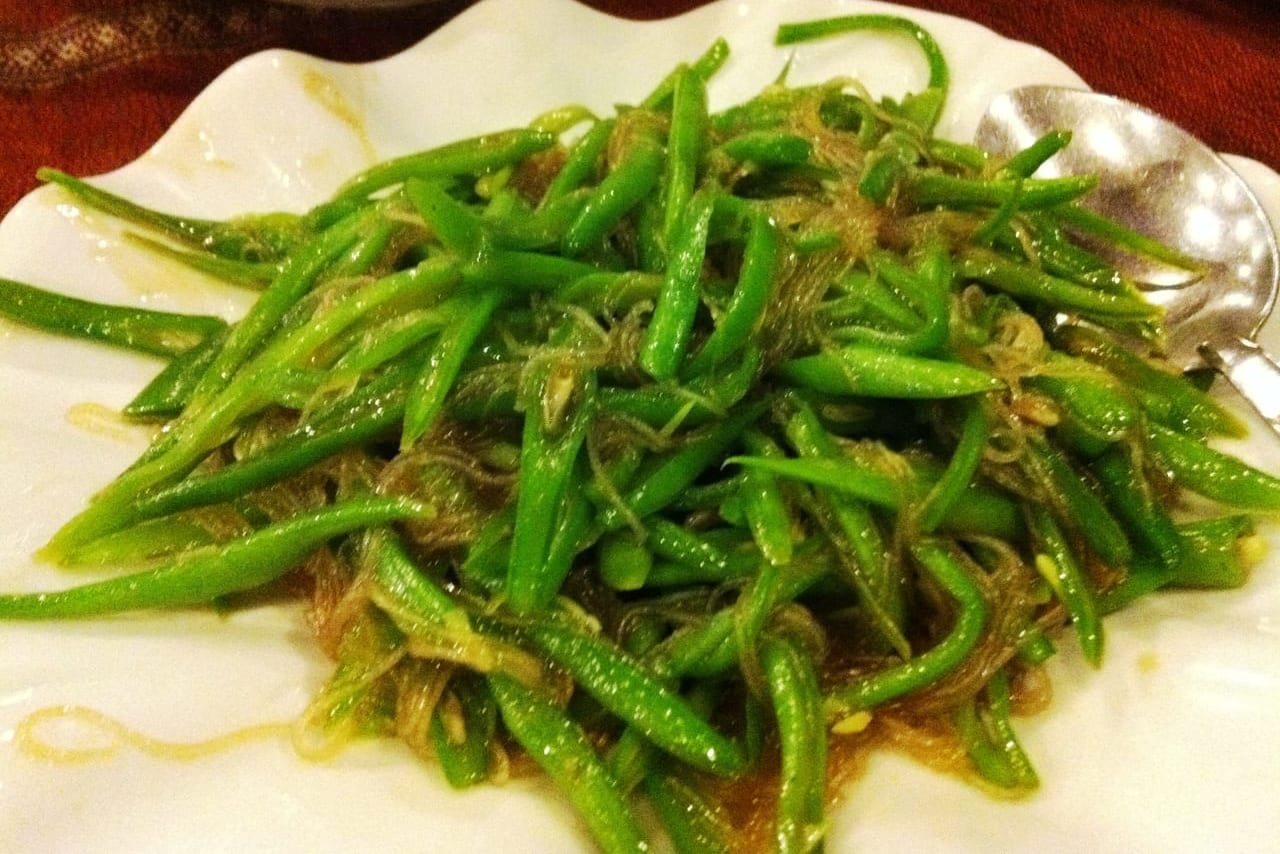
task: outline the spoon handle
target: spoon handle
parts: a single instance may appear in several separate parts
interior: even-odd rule
[[[1280,366],[1256,341],[1240,338],[1214,347],[1202,346],[1201,354],[1206,363],[1220,372],[1269,424],[1274,431],[1280,434]]]

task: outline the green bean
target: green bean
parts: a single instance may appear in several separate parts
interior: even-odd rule
[[[688,363],[686,370],[689,375],[698,375],[719,365],[745,347],[759,326],[767,303],[772,293],[780,256],[779,238],[776,227],[763,213],[756,213],[750,216],[750,223],[737,283],[729,302],[718,319],[714,329]]]
[[[1023,229],[1019,235],[1013,228],[1003,229],[993,235],[992,245],[999,246],[1000,250],[1014,256],[1026,255],[1034,259],[1044,271],[1094,289],[1115,293],[1122,293],[1132,288],[1134,284],[1095,254],[1071,242],[1069,234],[1053,219],[1051,211],[1021,212],[1020,219]]]
[[[727,458],[726,463],[761,468],[779,475],[821,486],[891,510],[900,510],[917,486],[913,479],[907,482],[855,463],[852,459],[812,458],[797,459],[739,456]],[[1007,539],[1017,539],[1018,527],[1009,520],[1010,511],[1016,513],[1016,507],[1000,494],[973,484],[964,499],[955,503],[952,511],[942,520],[942,528],[988,534]]]
[[[1127,565],[1132,558],[1132,548],[1128,538],[1117,520],[1108,510],[1105,503],[1081,472],[1077,471],[1063,453],[1044,439],[1029,437],[1025,457],[1030,475],[1043,485],[1059,521],[1070,526],[1098,557],[1110,566],[1119,567]]]
[[[278,374],[283,366],[298,366],[306,359],[315,356],[322,347],[340,339],[341,335],[363,321],[372,313],[385,307],[410,308],[422,304],[434,304],[458,283],[458,270],[452,258],[440,256],[361,284],[355,291],[358,296],[317,306],[316,311],[307,313],[305,323],[301,320],[264,344],[261,348],[232,379],[223,393],[226,397],[236,398],[240,388],[256,386],[266,377]],[[245,393],[252,400],[252,393]]]
[[[191,406],[196,407],[207,405],[227,384],[235,372],[263,342],[292,306],[313,287],[321,273],[339,256],[353,245],[372,215],[370,211],[360,211],[344,219],[310,240],[286,260],[279,275],[262,293],[246,315],[235,324],[222,348],[211,363],[192,394]]]
[[[728,854],[733,850],[729,842],[732,830],[729,817],[695,787],[671,773],[659,771],[648,774],[645,778],[645,794],[661,821],[677,854]]]
[[[637,388],[601,387],[598,398],[602,411],[628,416],[665,431],[676,426],[695,427],[723,416],[728,409],[740,402],[756,383],[762,359],[760,349],[750,345],[736,362],[719,373],[696,375],[682,386],[653,384]]]
[[[744,616],[736,607],[728,607],[715,612],[701,621],[680,628],[649,651],[644,660],[656,673],[665,678],[683,677],[696,678],[718,677],[741,663],[743,654],[736,642]],[[814,586],[817,581],[829,572],[828,556],[822,554],[816,543],[801,544],[793,561],[785,567],[776,568],[777,586],[754,586],[758,601],[743,605],[749,610],[745,617],[765,618],[776,604],[792,601]],[[764,568],[773,571],[772,566],[764,563]]]
[[[173,417],[185,408],[201,378],[224,345],[228,332],[224,331],[210,336],[172,359],[122,410],[123,414],[132,418]]]
[[[1093,234],[1116,246],[1198,275],[1205,273],[1204,262],[1179,251],[1167,244],[1137,232],[1103,215],[1079,205],[1063,205],[1053,211],[1054,217],[1073,228]]]
[[[497,720],[497,707],[485,681],[474,674],[463,672],[451,677],[448,693],[432,714],[429,726],[434,752],[450,785],[457,789],[466,788],[489,779],[490,746],[496,732]],[[456,703],[456,708],[450,703],[451,697]]]
[[[406,225],[396,219],[395,212],[401,194],[397,194],[372,207],[380,216],[370,223],[349,250],[338,257],[326,273],[327,278],[335,280],[365,276],[385,265],[388,253],[398,251],[393,244],[394,238],[406,230]]]
[[[404,184],[404,193],[433,235],[445,248],[454,252],[463,258],[471,258],[479,255],[486,237],[480,216],[474,211],[448,194],[441,184],[411,176]]]
[[[701,55],[689,67],[706,83],[723,65],[730,55],[730,46],[724,38],[716,38]],[[672,97],[677,80],[683,69],[678,67],[661,81],[659,85],[641,102],[641,107],[652,110],[666,109]]]
[[[1068,146],[1072,138],[1071,131],[1058,129],[1047,132],[1031,144],[1006,160],[998,173],[999,177],[1028,178],[1033,174],[1049,159]]]
[[[567,256],[576,257],[598,247],[623,218],[634,208],[658,185],[665,159],[665,153],[661,141],[648,129],[638,129],[631,135],[629,147],[617,166],[602,179],[564,236],[561,249]]]
[[[984,779],[1003,788],[1013,788],[1015,783],[1004,753],[993,741],[991,734],[987,730],[977,708],[979,701],[977,697],[961,704],[954,710],[953,719],[957,732],[972,765]]]
[[[529,625],[523,631],[545,656],[573,676],[580,686],[612,713],[640,731],[655,745],[693,767],[716,774],[732,775],[743,771],[745,761],[739,747],[716,730],[693,710],[681,697],[653,676],[638,662],[604,639],[570,628],[555,619]]]
[[[716,508],[733,499],[741,488],[744,479],[740,473],[707,483],[691,485],[670,503],[670,509],[682,512],[691,512]]]
[[[940,530],[953,534],[984,533],[1014,543],[1022,543],[1025,538],[1025,527],[1022,523],[1019,505],[1007,491],[977,476],[970,483],[963,497],[957,500],[940,523]],[[942,476],[943,469],[936,461],[926,458],[914,458],[910,461],[911,479],[909,487],[917,497]]]
[[[124,510],[144,490],[164,484],[188,472],[201,457],[225,438],[225,432],[248,412],[264,404],[263,396],[283,365],[287,365],[313,352],[316,347],[382,304],[401,297],[410,289],[440,287],[454,279],[452,263],[429,260],[414,268],[392,274],[361,290],[363,299],[340,302],[314,322],[275,339],[270,346],[263,348],[232,382],[214,396],[208,404],[197,408],[194,403],[178,418],[151,451],[94,498],[92,503],[57,532],[41,553],[53,561],[70,549],[113,529]]]
[[[406,311],[373,327],[359,330],[359,336],[350,345],[342,347],[342,354],[331,366],[331,371],[338,376],[358,376],[374,370],[415,348],[425,340],[441,332],[457,314],[468,307],[468,300],[455,297],[433,306]]]
[[[961,363],[918,357],[857,345],[848,345],[789,360],[778,367],[775,373],[782,379],[825,394],[918,399],[959,397],[997,389],[1003,385],[999,379],[985,372]]]
[[[1203,436],[1220,435],[1239,438],[1246,434],[1243,422],[1209,394],[1197,388],[1182,376],[1149,362],[1126,348],[1106,339],[1098,333],[1085,327],[1072,325],[1057,329],[1054,338],[1055,343],[1070,353],[1100,365],[1125,382],[1147,413],[1166,427]]]
[[[645,582],[645,588],[651,591],[663,589],[684,588],[694,585],[716,585],[748,579],[757,569],[755,563],[741,559],[727,561],[721,564],[712,563],[692,564],[669,560],[658,560],[648,572]]]
[[[791,639],[766,635],[761,644],[761,661],[771,702],[777,719],[781,752],[781,777],[774,840],[778,852],[807,852],[813,850],[823,831],[826,773],[826,732],[822,695],[812,658]]]
[[[583,493],[585,479],[581,477],[582,465],[572,472],[573,478],[570,482],[557,524],[548,547],[543,579],[541,585],[544,590],[558,591],[572,569],[574,561],[595,536],[593,508]]]
[[[1099,292],[1033,269],[986,250],[968,249],[961,252],[957,259],[957,272],[962,277],[981,281],[1012,296],[1054,306],[1060,310],[1077,312],[1092,318],[1115,321],[1143,321],[1159,317],[1160,309],[1136,294]]]
[[[682,219],[679,239],[671,249],[667,270],[655,304],[653,315],[641,345],[639,364],[657,380],[670,379],[676,375],[687,350],[699,301],[699,286],[706,249],[707,233],[714,208],[714,197],[701,191],[691,201]]]
[[[412,612],[415,619],[439,624],[455,618],[460,614],[460,606],[439,587],[425,576],[409,554],[402,539],[389,529],[376,529],[368,534],[364,546],[373,568],[373,575],[377,586],[399,605]]]
[[[621,591],[633,591],[644,587],[653,565],[653,555],[642,541],[638,540],[632,532],[613,532],[603,536],[598,545],[598,571],[602,580],[611,588]]]
[[[735,613],[733,609],[724,609],[698,626],[686,626],[676,632],[656,649],[656,657],[651,663],[659,672],[677,674],[690,678],[712,679],[722,677],[727,673],[740,669],[739,649],[734,641]]]
[[[39,180],[55,184],[68,192],[78,201],[112,216],[150,228],[170,238],[221,257],[251,262],[273,262],[289,254],[312,235],[300,218],[292,214],[280,213],[233,219],[225,222],[163,213],[143,206],[55,169],[41,168],[36,172]]]
[[[570,398],[563,388],[578,378],[550,364],[542,366],[532,399],[526,403],[521,458],[521,484],[517,500],[506,590],[510,605],[520,613],[546,607],[557,591],[561,579],[546,570],[547,557],[557,522],[569,493],[570,480],[592,416],[594,380],[589,377],[571,411],[566,414],[567,403],[557,407],[556,401]]]
[[[213,534],[203,525],[180,519],[148,520],[94,540],[68,554],[62,563],[65,567],[138,565],[158,558],[216,544]]]
[[[759,417],[761,410],[760,406],[744,406],[718,423],[710,425],[688,441],[684,446],[656,459],[655,464],[629,489],[624,498],[630,513],[641,519],[662,509],[677,499],[737,438],[745,427]],[[602,528],[611,529],[624,525],[624,514],[612,507],[604,510],[598,515]]]
[[[1034,210],[1059,206],[1085,195],[1096,187],[1097,179],[1092,176],[1077,176],[1049,179],[987,179],[983,180],[958,177],[936,172],[917,172],[909,177],[905,191],[919,208],[937,207],[960,208],[985,207],[1000,207],[1016,195],[1019,209]]]
[[[1103,485],[1108,502],[1119,521],[1123,524],[1133,545],[1149,550],[1159,562],[1168,567],[1176,567],[1183,558],[1183,546],[1170,515],[1153,492],[1142,471],[1127,449],[1122,446],[1115,446],[1094,460],[1090,466]]]
[[[321,219],[333,211],[342,211],[369,198],[372,194],[414,178],[426,180],[487,173],[518,162],[530,155],[550,147],[557,140],[554,134],[538,130],[517,128],[453,142],[431,149],[383,161],[346,181],[330,201],[310,214],[311,219]]]
[[[987,164],[987,153],[973,145],[935,138],[930,138],[927,142],[927,148],[930,159],[941,165],[955,167],[968,172],[980,172],[984,170]]]
[[[944,241],[932,238],[922,247],[916,262],[916,274],[931,287],[931,293],[935,291],[948,296],[953,286],[954,270],[951,256]],[[949,312],[949,305],[944,305],[944,310]]]
[[[1148,423],[1145,436],[1148,449],[1157,464],[1181,487],[1222,504],[1237,508],[1268,511],[1280,510],[1280,480],[1212,447],[1204,442],[1153,423]]]
[[[1257,549],[1249,545],[1254,533],[1253,521],[1245,515],[1232,515],[1183,523],[1177,527],[1183,546],[1182,561],[1173,566],[1139,556],[1124,579],[1098,595],[1098,608],[1101,614],[1109,614],[1156,590],[1169,586],[1208,589],[1237,588],[1246,582],[1252,561],[1257,558]]]
[[[1246,515],[1237,514],[1182,523],[1178,527],[1187,556],[1171,579],[1172,584],[1179,587],[1215,589],[1239,587],[1245,583],[1252,561],[1257,558],[1254,521]]]
[[[888,285],[883,276],[877,275],[855,268],[834,282],[833,288],[846,296],[827,300],[822,307],[826,315],[834,319],[843,319],[852,315],[864,321],[870,327],[888,326],[900,329],[912,329],[920,325],[921,319],[917,311],[903,300],[901,295]],[[882,342],[892,341],[893,337],[883,333],[879,336]]]
[[[487,326],[491,315],[503,300],[503,295],[493,290],[486,290],[462,297],[466,301],[438,337],[418,379],[406,399],[401,444],[402,450],[411,447],[430,427],[444,406],[446,397],[452,388],[465,360],[476,340]]]
[[[904,131],[891,130],[882,136],[875,146],[867,154],[865,167],[858,184],[859,193],[877,205],[886,205],[897,190],[901,179],[918,160],[920,152],[914,136]]]
[[[491,674],[489,683],[500,710],[504,725],[518,743],[560,789],[571,803],[601,849],[606,852],[643,852],[649,850],[649,845],[617,782],[600,759],[584,731],[545,697],[508,676]]]
[[[1031,505],[1026,508],[1029,520],[1029,527],[1040,551],[1035,556],[1036,568],[1049,584],[1069,615],[1086,660],[1095,667],[1100,667],[1104,644],[1102,628],[1090,583],[1072,551],[1063,532],[1047,509],[1039,505]]]
[[[894,349],[904,353],[923,355],[941,355],[946,349],[949,330],[950,312],[949,297],[952,285],[953,271],[949,255],[941,244],[932,241],[922,253],[920,270],[915,273],[888,253],[878,253],[872,258],[877,274],[907,299],[922,316],[922,321],[916,331],[907,335]]]
[[[695,69],[684,67],[678,71],[673,91],[670,123],[668,132],[667,155],[663,180],[663,223],[664,245],[671,248],[676,242],[678,230],[682,227],[685,210],[693,193],[698,176],[698,167],[707,143],[707,96],[705,82]]]
[[[790,562],[793,548],[792,522],[787,509],[787,502],[775,478],[766,471],[749,468],[744,472],[746,479],[739,495],[751,534],[761,553],[770,564],[783,565]],[[780,458],[783,452],[763,434],[748,430],[744,436],[744,441],[750,451],[760,455]]]
[[[509,565],[510,539],[514,523],[515,503],[509,503],[499,511],[493,514],[480,528],[473,540],[468,544],[465,557],[458,563],[457,572],[462,582],[468,588],[484,594],[495,595],[505,590],[507,570]]]
[[[394,427],[403,415],[405,385],[418,369],[417,361],[409,360],[388,371],[385,376],[368,384],[343,402],[344,406],[325,417],[316,416],[258,453],[238,460],[212,472],[195,474],[173,484],[144,491],[134,501],[128,519],[152,518],[218,502],[225,501],[275,482],[350,446],[375,439]]]
[[[998,743],[1004,750],[1007,761],[1014,774],[1015,779],[1022,787],[1032,789],[1039,785],[1038,777],[1029,759],[1023,750],[1013,731],[1011,717],[1011,692],[1008,668],[1003,668],[994,673],[986,688],[991,716],[991,727]]]
[[[563,166],[549,184],[542,201],[544,208],[583,186],[589,181],[605,151],[608,141],[616,126],[616,121],[610,118],[595,122],[572,147]]]
[[[1107,372],[1091,364],[1058,354],[1052,354],[1045,363],[1043,372],[1029,379],[1029,385],[1047,393],[1057,404],[1066,423],[1091,445],[1100,446],[1125,439],[1137,432],[1142,420],[1140,408],[1126,387]]]
[[[93,302],[45,290],[0,277],[0,315],[27,327],[62,335],[82,338],[161,357],[179,356],[209,338],[218,336],[226,327],[225,321],[213,316],[183,314]]]
[[[956,723],[969,755],[975,766],[984,778],[1003,788],[1013,790],[1031,790],[1038,787],[1039,781],[1035,771],[1013,732],[1010,717],[1010,694],[1007,674],[1002,668],[993,675],[985,690],[987,696],[986,715],[979,715],[976,707],[978,700],[960,705],[957,710]]]
[[[144,235],[126,231],[123,236],[125,243],[145,248],[152,254],[174,260],[188,268],[232,285],[259,291],[266,287],[280,271],[280,263],[276,261],[250,261],[223,257],[196,250],[182,249]]]
[[[537,291],[558,291],[561,287],[600,273],[599,269],[583,262],[538,252],[501,249],[492,249],[482,253],[481,257],[461,267],[464,279],[469,285],[478,288],[496,288],[504,291],[517,289],[528,292]]]
[[[990,246],[1000,237],[1012,230],[1011,225],[1021,209],[1025,185],[1025,180],[1016,180],[1012,189],[983,223],[973,230],[970,239],[973,244],[981,246]]]
[[[969,405],[955,450],[942,476],[930,490],[923,500],[918,516],[917,525],[922,534],[931,534],[938,528],[971,483],[979,467],[984,449],[991,432],[989,419],[981,401]]]
[[[861,14],[780,25],[775,36],[775,43],[779,45],[793,44],[802,41],[862,30],[900,32],[912,37],[923,51],[929,67],[929,79],[925,92],[913,94],[903,99],[902,112],[922,129],[927,130],[933,127],[940,113],[950,81],[949,70],[940,47],[929,33],[913,21],[898,16],[879,14]]]
[[[557,289],[557,295],[568,302],[581,305],[595,312],[608,313],[623,311],[637,304],[655,298],[661,286],[661,277],[654,274],[635,271],[616,273],[595,271],[565,283]]]
[[[739,670],[745,683],[759,693],[765,680],[760,661],[760,643],[767,627],[789,604],[779,596],[786,566],[765,561],[761,561],[757,570],[734,605],[731,642],[725,645],[736,652]]]
[[[601,458],[598,444],[590,443],[587,447],[586,463],[590,471],[589,481],[584,490],[584,496],[595,506],[613,505],[620,508],[624,506],[620,490],[631,484],[645,457],[646,451],[635,445],[622,448],[607,459]],[[604,412],[600,407],[600,388],[597,384],[595,398],[598,415]]]
[[[863,601],[875,629],[889,646],[905,658],[910,656],[910,645],[902,630],[906,612],[905,577],[892,568],[885,542],[877,521],[865,503],[834,491],[823,491],[815,494],[809,511],[833,542],[840,567]],[[841,458],[842,454],[811,408],[801,402],[792,401],[796,406],[785,426],[788,440],[804,458]]]
[[[573,221],[578,217],[592,194],[589,188],[579,188],[565,193],[532,210],[522,199],[512,211],[495,213],[491,206],[481,219],[492,247],[510,250],[551,252],[560,245]]]
[[[658,751],[635,727],[627,727],[610,748],[605,760],[607,767],[617,780],[622,792],[631,793],[640,785],[645,782]]]
[[[593,122],[597,120],[595,113],[584,105],[572,103],[552,108],[538,115],[529,122],[528,126],[533,129],[555,134],[563,134],[580,124],[586,122]]]
[[[700,536],[687,528],[659,517],[653,517],[646,521],[646,532],[645,545],[655,556],[677,562],[684,568],[693,570],[707,578],[724,578],[731,570],[731,562],[728,554],[705,536]]]
[[[187,553],[159,567],[55,592],[0,595],[0,619],[59,619],[91,617],[144,609],[186,607],[207,604],[219,597],[260,587],[292,569],[297,563],[331,538],[354,530],[424,515],[426,509],[416,502],[387,498],[357,498],[307,512],[225,544]]]
[[[1034,625],[1029,625],[1022,630],[1017,649],[1019,660],[1032,665],[1042,664],[1056,654],[1056,648],[1053,642],[1042,628]],[[1104,609],[1099,605],[1099,613],[1105,613]]]
[[[828,702],[828,713],[839,715],[875,707],[930,684],[955,668],[977,644],[987,623],[990,611],[982,590],[969,575],[970,571],[947,544],[938,540],[922,539],[911,546],[912,556],[956,600],[958,610],[952,630],[931,648],[909,660],[852,680],[830,691]]]
[[[772,130],[746,131],[721,143],[716,150],[736,160],[766,167],[776,167],[799,166],[809,161],[813,151],[813,146],[810,140],[796,134]]]

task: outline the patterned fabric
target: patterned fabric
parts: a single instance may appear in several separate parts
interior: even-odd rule
[[[157,55],[192,56],[221,52],[242,53],[265,46],[280,29],[286,18],[281,7],[263,4],[245,5],[226,4],[220,8],[153,2],[114,10],[73,13],[46,28],[30,32],[14,32],[0,40],[0,89],[12,92],[24,92],[64,85],[101,71],[138,62]]]

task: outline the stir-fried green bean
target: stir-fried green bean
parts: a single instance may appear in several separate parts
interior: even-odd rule
[[[399,499],[371,498],[334,504],[264,528],[223,546],[198,548],[151,569],[54,592],[0,595],[0,619],[52,619],[95,616],[142,609],[169,608],[208,604],[220,596],[255,589],[279,577],[327,541],[342,534],[424,514],[424,508],[410,501]]]
[[[612,775],[597,754],[586,734],[576,723],[547,699],[508,676],[495,675],[490,678],[490,685],[501,711],[503,722],[512,736],[558,785],[578,810],[601,848],[607,852],[642,852],[650,849],[644,834]]]
[[[1196,262],[1077,207],[1095,179],[1030,177],[1072,138],[1063,127],[1004,161],[932,135],[951,79],[940,46],[913,21],[878,13],[783,26],[779,45],[856,31],[915,40],[930,66],[925,91],[876,101],[849,80],[792,87],[784,75],[741,104],[715,109],[715,73],[729,53],[723,40],[663,79],[647,98],[602,117],[572,104],[519,127],[446,144],[369,167],[305,215],[257,213],[222,222],[155,211],[53,169],[40,174],[76,199],[147,233],[130,244],[262,292],[238,322],[104,305],[0,279],[0,314],[27,326],[129,348],[169,361],[124,412],[167,422],[148,450],[53,536],[40,555],[68,567],[120,566],[132,572],[55,592],[0,594],[0,619],[54,619],[203,604],[265,585],[296,569],[313,582],[315,621],[339,664],[302,723],[328,741],[359,729],[396,733],[461,788],[507,773],[506,751],[522,751],[559,785],[603,850],[646,850],[649,840],[632,802],[646,797],[676,850],[817,850],[840,751],[827,751],[830,735],[881,725],[948,733],[981,778],[1018,793],[1038,780],[1012,729],[1020,677],[1057,652],[1053,637],[1070,622],[1085,661],[1103,662],[1103,615],[1167,586],[1222,587],[1244,583],[1255,535],[1250,515],[1195,514],[1206,503],[1263,513],[1280,510],[1280,481],[1205,443],[1244,431],[1234,413],[1160,361],[1160,312],[1120,273],[1073,241],[1075,231],[1193,269]],[[728,804],[767,805],[741,828]]]
[[[215,337],[225,329],[225,323],[217,317],[178,314],[121,306],[110,306],[57,294],[0,277],[0,315],[32,328],[61,335],[80,337],[162,357],[178,356],[198,346],[207,339]]]
[[[799,852],[813,850],[821,836],[824,811],[826,771],[826,737],[823,719],[822,696],[812,657],[792,640],[785,638],[766,638],[761,645],[762,661],[777,719],[781,746],[781,774],[778,816],[775,825],[775,841],[778,852]]]

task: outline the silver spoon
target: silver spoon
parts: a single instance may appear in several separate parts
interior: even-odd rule
[[[995,97],[981,120],[974,139],[980,148],[997,155],[1012,155],[1051,130],[1071,131],[1071,143],[1042,166],[1037,177],[1083,174],[1098,175],[1099,187],[1081,200],[1081,204],[1207,263],[1206,273],[1190,282],[1172,275],[1170,267],[1132,255],[1108,257],[1135,281],[1147,285],[1146,298],[1165,308],[1168,359],[1185,370],[1207,365],[1220,371],[1276,432],[1280,434],[1280,366],[1256,342],[1258,331],[1272,310],[1280,282],[1280,257],[1273,228],[1259,202],[1239,175],[1216,153],[1178,126],[1141,106],[1100,93],[1052,86],[1026,86]]]

